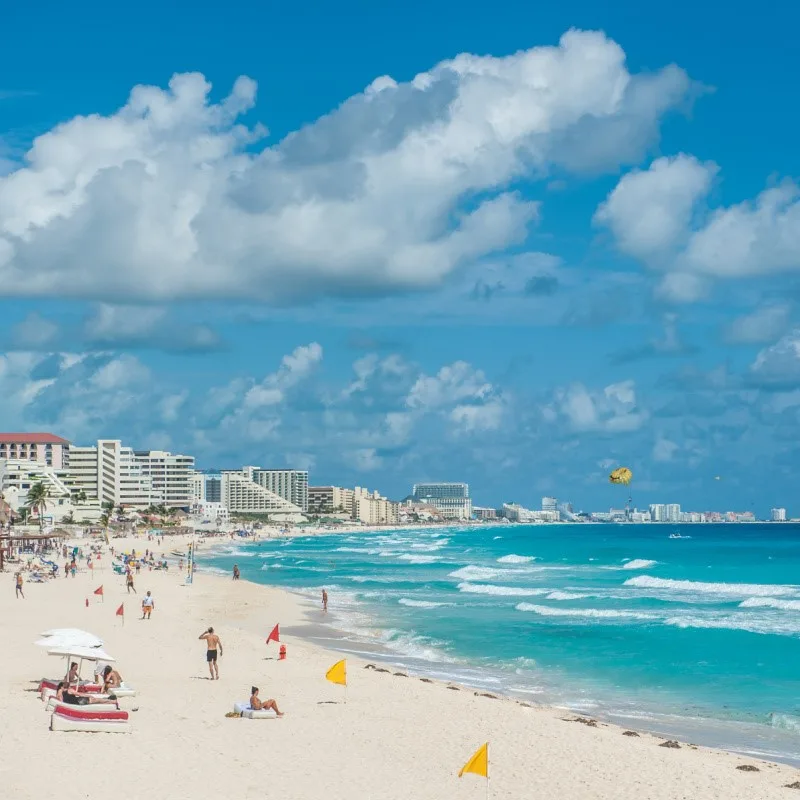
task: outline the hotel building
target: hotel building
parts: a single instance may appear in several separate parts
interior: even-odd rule
[[[435,507],[444,519],[470,519],[472,515],[472,505],[469,493],[469,485],[465,483],[426,483],[414,485],[412,491],[412,500],[416,503],[421,503]]]

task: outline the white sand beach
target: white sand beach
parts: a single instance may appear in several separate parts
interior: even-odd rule
[[[203,797],[350,800],[477,800],[486,796],[484,779],[471,774],[458,779],[458,770],[482,742],[490,742],[490,798],[547,798],[643,800],[754,800],[800,796],[786,785],[800,780],[796,769],[681,743],[679,748],[662,747],[664,740],[650,735],[627,736],[614,725],[577,723],[573,714],[475,694],[472,690],[366,668],[366,662],[348,657],[348,692],[324,680],[325,670],[342,657],[292,635],[292,629],[321,619],[322,612],[285,591],[198,572],[194,586],[184,586],[181,573],[143,572],[136,578],[137,595],[126,594],[124,578],[113,573],[106,558],[102,570],[25,586],[25,600],[15,600],[13,569],[0,574],[0,604],[5,634],[0,680],[0,783],[9,797],[39,799],[54,793],[64,800],[90,797],[179,798]],[[58,677],[64,664],[33,645],[40,632],[53,627],[78,627],[100,635],[125,681],[137,689],[137,697],[121,701],[123,708],[131,709],[132,735],[52,731],[35,687],[42,676]],[[275,697],[286,716],[281,719],[253,720],[225,717],[235,701],[247,699],[251,685],[260,686],[262,699]],[[219,682],[209,680],[201,633],[212,624],[224,643]],[[289,658],[279,662],[277,644],[265,645],[265,636],[279,622]],[[141,620],[141,597],[149,588],[157,604],[151,620]],[[117,549],[143,549],[151,544],[141,540],[111,540]],[[182,544],[169,539],[155,552],[168,552]],[[124,625],[114,612],[124,601],[126,613]],[[91,593],[102,583],[103,603]],[[741,765],[752,765],[759,771],[740,771]]]

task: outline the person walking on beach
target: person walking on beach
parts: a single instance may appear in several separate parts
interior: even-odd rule
[[[233,580],[239,580],[240,578],[240,571],[238,565],[234,565],[233,570]]]
[[[207,646],[207,661],[211,678],[212,680],[219,679],[219,674],[217,661],[218,655],[222,658],[223,652],[223,648],[219,636],[214,633],[213,627],[209,627],[206,632],[198,636],[200,640],[206,640]]]
[[[127,592],[130,593],[132,589],[134,593],[137,593],[135,588],[134,583],[133,573],[129,570],[126,577],[126,582]]]
[[[18,600],[20,596],[24,599],[23,586],[23,581],[22,574],[18,572],[15,579],[15,595]]]
[[[143,614],[142,619],[150,619],[151,614],[154,609],[154,600],[152,597],[151,592],[149,589],[142,601],[142,610]]]
[[[328,596],[327,592],[323,587],[322,592],[322,603],[323,611],[327,613],[328,600]]]

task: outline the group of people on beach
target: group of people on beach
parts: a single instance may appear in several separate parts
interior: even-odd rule
[[[111,665],[106,665],[101,672],[95,675],[95,679],[102,678],[102,692],[97,694],[92,694],[79,691],[80,679],[78,663],[72,662],[67,674],[63,680],[59,682],[56,692],[56,698],[59,702],[74,705],[106,704],[108,700],[117,701],[114,690],[122,686],[122,677]],[[107,695],[107,698],[98,696],[100,694]]]

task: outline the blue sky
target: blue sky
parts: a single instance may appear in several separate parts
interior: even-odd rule
[[[144,3],[133,12],[98,3],[40,6],[35,27],[21,6],[5,14],[10,36],[0,51],[0,428],[50,430],[80,443],[104,436],[195,454],[201,466],[308,466],[313,483],[361,484],[401,498],[416,480],[468,480],[476,502],[534,504],[551,491],[583,508],[606,508],[624,501],[605,478],[620,463],[634,469],[634,502],[677,502],[694,509],[793,507],[800,427],[800,189],[792,10],[781,7],[676,3],[666,12],[623,1],[608,10],[594,4],[357,3],[229,4],[223,16],[200,5]]]

